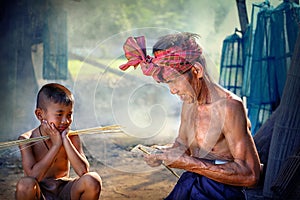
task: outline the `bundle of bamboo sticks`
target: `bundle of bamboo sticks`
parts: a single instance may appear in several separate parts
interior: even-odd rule
[[[109,125],[111,126],[97,127],[91,128],[78,130],[74,131],[69,131],[68,135],[73,135],[90,134],[109,133],[121,132],[120,126],[118,125]],[[0,142],[0,149],[2,149],[10,147],[17,145],[27,144],[28,143],[35,142],[51,138],[48,136],[41,136],[39,137],[31,138],[27,139],[17,140],[5,142]]]

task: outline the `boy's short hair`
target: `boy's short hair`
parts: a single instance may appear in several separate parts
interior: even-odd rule
[[[47,103],[50,102],[56,103],[63,104],[67,106],[75,104],[74,103],[74,99],[72,94],[69,89],[68,89],[64,86],[57,83],[50,83],[43,86],[38,93],[37,97],[37,101],[36,108],[46,109],[47,107]]]

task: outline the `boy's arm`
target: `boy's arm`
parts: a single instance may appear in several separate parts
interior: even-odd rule
[[[62,136],[63,145],[65,149],[69,160],[75,172],[80,176],[81,176],[88,172],[89,170],[89,163],[83,151],[80,139],[78,135],[76,135],[68,136],[67,133],[63,133]]]
[[[22,162],[24,173],[26,176],[30,176],[35,178],[38,180],[36,181],[41,181],[53,162],[54,159],[59,150],[60,147],[57,145],[53,145],[45,156],[38,163],[36,160],[33,153],[31,144],[29,143],[30,144],[25,144],[19,146],[22,158]],[[25,139],[29,137],[20,136],[19,139]]]

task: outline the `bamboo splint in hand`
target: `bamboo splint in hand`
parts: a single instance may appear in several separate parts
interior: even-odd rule
[[[175,176],[178,178],[180,178],[178,174],[168,166],[163,163],[161,164],[167,169]],[[148,150],[147,151],[145,146],[141,145],[138,145],[137,148],[143,152],[149,155],[150,154],[151,154]],[[158,150],[154,149],[152,150],[156,150],[156,151]],[[146,147],[148,148],[149,148],[151,147]]]

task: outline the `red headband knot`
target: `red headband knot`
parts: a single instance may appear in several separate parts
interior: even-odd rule
[[[186,45],[181,48],[177,46],[174,46],[167,49],[155,52],[155,57],[152,57],[146,54],[146,44],[144,35],[139,37],[129,37],[126,41],[123,47],[125,53],[125,57],[129,60],[127,63],[120,66],[120,70],[127,70],[131,65],[135,68],[140,65],[144,75],[151,76],[157,81],[161,82],[167,78],[170,78],[178,75],[178,73],[182,74],[188,70],[193,66],[192,63],[197,60],[202,53],[201,47],[196,43],[194,39],[190,39],[186,44]]]

